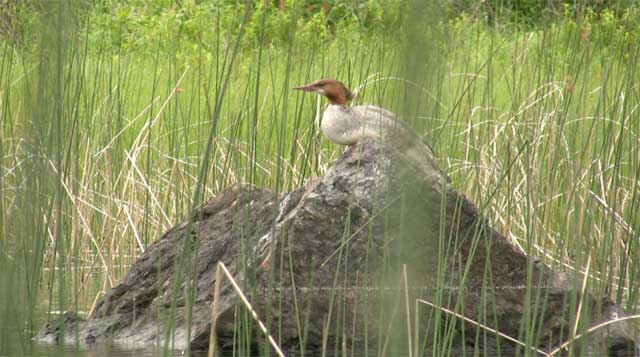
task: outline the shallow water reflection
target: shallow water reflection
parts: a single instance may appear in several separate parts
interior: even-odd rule
[[[69,346],[47,345],[32,343],[30,347],[25,353],[13,354],[11,352],[5,356],[21,355],[30,356],[80,356],[93,357],[102,356],[125,357],[138,356],[142,357],[153,356],[185,356],[184,351],[170,351],[166,352],[161,349],[139,348],[130,348],[110,345],[82,346]],[[204,355],[192,354],[192,356],[202,356]]]

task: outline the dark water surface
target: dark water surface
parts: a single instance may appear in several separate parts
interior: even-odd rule
[[[138,356],[142,357],[161,356],[185,356],[186,352],[179,350],[170,350],[166,351],[161,348],[140,348],[117,345],[99,344],[88,346],[60,345],[36,343],[31,340],[32,335],[36,333],[38,328],[46,322],[46,311],[42,316],[41,320],[34,331],[16,331],[13,324],[8,320],[3,318],[0,325],[0,357],[27,356],[50,356],[54,357],[63,356],[100,356],[127,357]],[[191,356],[202,357],[207,355],[203,352],[191,353]],[[7,317],[4,313],[1,317]]]
[[[34,303],[28,303],[28,287],[25,279],[19,279],[7,273],[6,267],[0,262],[0,357],[27,356],[113,356],[118,357],[145,356],[185,356],[186,352],[179,350],[165,350],[161,348],[139,348],[120,345],[111,345],[101,344],[89,346],[57,345],[35,343],[31,339],[48,320],[57,318],[56,314],[49,314],[49,310],[62,306],[58,303],[49,304],[49,300],[54,296],[65,296],[64,294],[58,295],[56,291],[52,294],[41,287],[37,298]],[[101,290],[103,285],[99,283],[101,276],[95,276],[96,284],[90,283],[86,284],[84,297],[75,296],[78,310],[89,310],[91,305]],[[466,355],[496,356],[496,351],[457,350],[451,352],[451,356]],[[348,351],[349,356],[377,356],[376,351]],[[304,356],[318,356],[323,355],[318,351],[308,351]],[[515,355],[515,351],[507,351],[503,349],[499,355],[506,356]],[[207,354],[199,351],[190,355],[200,357]],[[325,356],[337,356],[341,354],[330,351]],[[628,356],[640,356],[639,351]],[[386,356],[397,356],[392,351]],[[423,356],[431,355],[428,351]],[[76,310],[69,307],[68,310]],[[287,354],[291,357],[295,354]]]
[[[98,344],[90,346],[60,345],[36,343],[31,339],[47,321],[47,314],[46,307],[39,307],[31,313],[32,323],[26,324],[25,320],[29,314],[19,305],[14,304],[10,305],[5,302],[0,301],[0,357],[27,356],[105,356],[124,357],[139,356],[143,357],[152,356],[185,356],[184,351],[176,350],[166,351],[162,348],[144,348],[116,345]],[[30,328],[19,328],[26,325],[34,325]],[[199,357],[207,354],[190,354]],[[55,314],[50,316],[51,320],[55,318]]]
[[[103,345],[89,347],[75,346],[44,345],[31,343],[13,350],[10,345],[8,350],[0,353],[0,357],[9,356],[107,356],[124,357],[139,356],[143,357],[150,356],[183,356],[184,354],[180,351],[171,351],[165,355],[161,349],[147,349],[131,348]]]
[[[112,356],[120,357],[144,356],[185,356],[184,352],[172,350],[166,351],[161,348],[137,348],[125,346],[105,345],[83,346],[42,344],[33,342],[31,339],[48,320],[57,318],[56,314],[49,314],[49,309],[54,310],[64,306],[56,300],[70,300],[65,303],[67,310],[89,310],[96,297],[103,288],[102,275],[98,273],[87,276],[82,289],[83,294],[70,296],[72,292],[69,288],[62,295],[55,287],[52,292],[45,288],[47,284],[39,279],[32,285],[38,285],[37,289],[29,286],[30,275],[17,259],[3,259],[8,255],[0,256],[0,357],[29,356]],[[69,306],[69,301],[75,301],[76,308]],[[33,294],[36,289],[36,298],[30,298]],[[197,356],[202,356],[202,354],[191,354]],[[49,303],[52,299],[57,301]]]

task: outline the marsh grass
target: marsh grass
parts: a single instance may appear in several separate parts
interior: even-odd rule
[[[415,11],[407,26],[390,35],[373,33],[370,37],[337,35],[316,41],[294,21],[288,22],[287,37],[276,46],[269,41],[269,13],[256,13],[249,28],[257,40],[254,47],[241,46],[246,18],[224,19],[233,30],[213,28],[186,60],[174,54],[184,50],[178,38],[168,31],[140,52],[114,48],[93,38],[94,31],[83,18],[64,17],[74,10],[56,2],[48,10],[54,15],[41,24],[41,41],[33,52],[5,42],[0,63],[1,102],[0,275],[2,305],[21,328],[23,342],[33,333],[44,296],[50,311],[77,310],[90,311],[97,297],[116,283],[142,252],[167,229],[206,199],[236,182],[271,188],[277,193],[289,191],[323,174],[343,149],[324,140],[318,126],[324,104],[316,98],[295,93],[289,88],[323,77],[337,77],[359,92],[358,102],[378,104],[400,113],[432,144],[445,171],[491,220],[492,224],[525,252],[572,276],[578,291],[586,291],[637,312],[639,291],[640,181],[640,96],[637,63],[640,47],[631,35],[639,33],[637,26],[628,30],[629,18],[566,17],[532,30],[496,28],[464,16],[450,22],[438,21],[438,14]],[[397,328],[380,326],[399,342],[381,340],[378,351],[400,351],[410,340],[411,352],[450,353],[458,320],[437,310],[430,313],[427,331],[418,331],[417,302],[406,300],[401,309],[381,313],[406,315],[407,322]],[[251,317],[238,307],[238,356],[251,350]],[[536,342],[537,320],[523,319],[522,336],[514,336],[530,347]],[[343,319],[324,326],[345,336],[355,332],[354,323]],[[591,321],[574,315],[572,335],[585,331]],[[347,351],[346,338],[341,343],[326,341],[324,353]],[[531,317],[544,298],[530,291]],[[571,304],[587,316],[589,312],[577,295]],[[483,316],[467,316],[478,322],[490,322],[490,310]],[[277,331],[277,323],[266,314],[267,329]],[[299,3],[289,11],[293,19],[303,8]],[[308,328],[302,314],[298,319],[301,333]],[[424,343],[428,335],[435,342],[430,346]],[[394,40],[406,33],[408,41]],[[1,336],[2,347],[11,343]],[[28,351],[28,342],[17,349]],[[269,308],[277,309],[277,298]]]

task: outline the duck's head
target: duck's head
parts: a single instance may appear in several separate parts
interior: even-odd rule
[[[310,84],[293,88],[293,89],[316,93],[325,96],[331,104],[342,105],[346,104],[353,99],[353,95],[342,82],[334,79],[321,79]]]

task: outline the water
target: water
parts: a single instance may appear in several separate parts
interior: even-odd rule
[[[161,356],[182,356],[185,354],[181,351],[171,351],[165,355],[161,349],[137,348],[131,348],[108,345],[98,345],[89,347],[85,346],[69,346],[47,345],[29,343],[21,348],[12,349],[10,345],[7,351],[0,352],[0,357],[11,356],[104,356],[125,357],[138,356],[142,357]]]
[[[31,337],[41,325],[45,323],[46,319],[46,313],[41,313],[34,319],[35,330],[27,329],[21,330],[15,328],[21,324],[17,320],[22,315],[20,309],[4,309],[1,315],[0,334],[0,357],[27,356],[140,356],[161,356],[163,352],[156,349],[145,349],[121,347],[110,345],[80,346],[40,344],[31,341]],[[169,355],[183,355],[180,352]]]
[[[40,316],[36,318],[37,323],[36,330],[30,331],[19,331],[14,328],[15,325],[11,323],[11,318],[3,314],[0,326],[0,357],[27,356],[49,356],[53,357],[62,356],[102,356],[125,357],[138,356],[142,357],[161,356],[184,356],[186,352],[179,350],[170,350],[166,352],[161,348],[141,348],[108,344],[98,344],[89,346],[83,345],[65,345],[45,344],[33,342],[31,338],[46,321],[46,312],[39,312]],[[207,355],[204,353],[192,353],[191,356],[201,357]]]
[[[140,356],[185,356],[184,351],[172,350],[166,352],[161,348],[141,348],[108,344],[98,344],[89,346],[58,345],[35,343],[31,339],[46,322],[48,318],[55,319],[57,315],[48,313],[49,309],[54,310],[62,305],[57,300],[50,304],[50,297],[60,297],[59,291],[55,288],[51,295],[47,288],[47,275],[38,282],[36,296],[33,303],[29,302],[30,291],[36,290],[29,287],[29,275],[17,259],[3,259],[0,255],[0,357],[29,356],[109,356],[121,357]],[[102,273],[93,273],[85,277],[82,293],[74,296],[79,310],[89,310],[96,297],[102,289]],[[63,295],[66,299],[70,299],[71,290],[66,286],[67,292]],[[191,354],[199,357],[203,354]]]
[[[0,260],[0,357],[27,356],[108,356],[122,357],[139,356],[184,356],[186,352],[179,350],[172,350],[166,351],[161,348],[145,348],[108,344],[98,344],[89,346],[57,345],[51,345],[35,343],[31,339],[49,318],[54,319],[56,315],[49,315],[48,310],[62,305],[58,303],[49,304],[49,296],[59,296],[54,288],[53,295],[40,283],[35,306],[31,308],[28,302],[24,301],[29,296],[25,293],[29,290],[27,280],[19,271],[12,270]],[[79,309],[89,310],[95,298],[100,292],[101,282],[103,277],[99,274],[93,274],[85,285],[85,293],[80,296],[76,296]],[[351,356],[375,356],[377,352],[370,351],[348,351]],[[475,355],[478,351],[470,350],[464,351],[460,350],[452,355]],[[484,351],[479,355],[494,356],[494,352]],[[206,356],[205,352],[190,354],[197,357]],[[318,351],[304,354],[310,356],[321,355]],[[331,351],[326,355],[331,356],[340,355]],[[501,355],[512,355],[503,350]],[[640,356],[636,353],[629,356]]]

